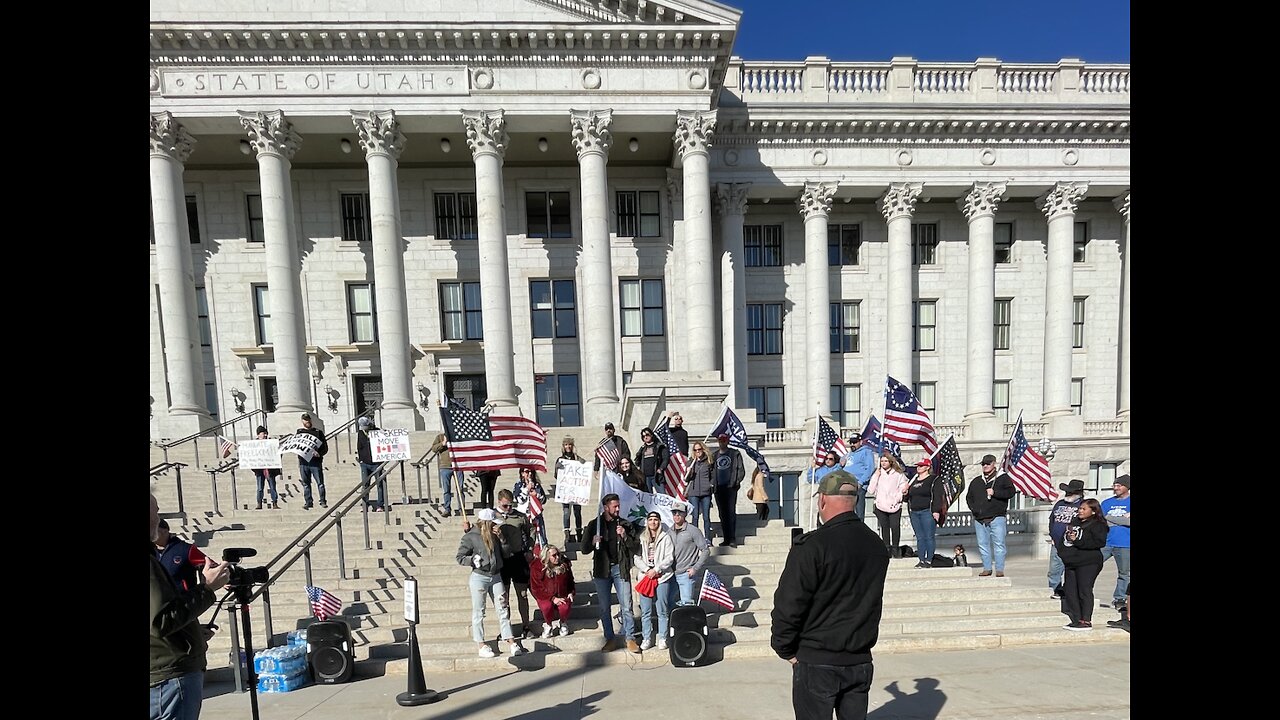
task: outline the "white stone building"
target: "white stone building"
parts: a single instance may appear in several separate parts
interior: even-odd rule
[[[550,427],[586,427],[586,448],[604,420],[620,420],[632,438],[663,409],[682,409],[696,435],[728,398],[786,470],[803,468],[815,413],[855,427],[881,408],[886,373],[915,387],[939,426],[976,452],[1002,448],[1020,410],[1033,438],[1051,436],[1060,448],[1054,474],[1091,474],[1102,487],[1130,454],[1129,241],[1129,66],[1056,63],[844,61],[760,62],[732,56],[739,12],[706,0],[431,0],[209,4],[154,0],[150,6],[150,436],[179,438],[258,407],[272,411],[272,428],[292,429],[303,409],[340,422],[376,402],[383,427],[439,428],[435,402],[445,394],[512,407]]]

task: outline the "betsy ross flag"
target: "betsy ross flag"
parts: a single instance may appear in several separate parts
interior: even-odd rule
[[[1020,412],[1000,466],[1014,483],[1019,492],[1039,499],[1051,501],[1056,497],[1051,482],[1051,475],[1047,460],[1029,445],[1025,435],[1021,413]]]
[[[670,417],[664,417],[654,430],[655,438],[665,446],[669,454],[668,462],[664,470],[665,483],[667,494],[682,500],[686,500],[686,481],[689,465],[688,458],[680,452],[678,444],[669,431]]]
[[[337,597],[320,587],[309,585],[305,587],[313,614],[318,620],[323,621],[340,613],[343,604]]]
[[[523,417],[487,415],[450,404],[440,409],[454,469],[468,471],[500,470],[507,468],[531,467],[546,473],[547,440],[545,431],[534,421]]]
[[[930,419],[911,390],[891,377],[887,377],[885,399],[884,439],[897,441],[901,443],[920,444],[929,455],[935,453],[938,448],[934,427]]]
[[[616,443],[612,437],[607,437],[602,439],[596,450],[595,454],[601,460],[601,465],[604,469],[611,470],[615,469],[620,459],[620,453]]]
[[[236,444],[223,436],[219,435],[217,437],[219,458],[228,458],[236,448]]]
[[[743,451],[756,462],[759,468],[765,475],[766,479],[772,480],[771,472],[767,462],[760,451],[750,445],[743,423],[729,407],[725,407],[719,420],[710,432],[708,438],[717,438],[721,433],[729,436],[728,445]]]
[[[950,435],[937,450],[931,460],[931,474],[937,476],[936,481],[945,501],[938,520],[938,525],[943,525],[948,510],[964,488],[965,482],[963,466],[954,437]]]
[[[838,457],[848,454],[848,447],[823,417],[817,416],[817,431],[815,437],[813,460],[815,464],[823,463],[828,453],[835,452]]]
[[[735,608],[734,603],[721,580],[712,571],[706,570],[698,600],[700,602],[704,599],[708,600],[725,608],[732,612]]]

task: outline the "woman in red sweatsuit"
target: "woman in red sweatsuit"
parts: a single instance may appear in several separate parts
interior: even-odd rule
[[[555,545],[548,545],[543,548],[541,555],[533,558],[530,564],[530,589],[542,613],[544,620],[543,638],[550,638],[557,633],[561,636],[569,635],[570,631],[567,623],[574,597],[575,583],[569,559]]]

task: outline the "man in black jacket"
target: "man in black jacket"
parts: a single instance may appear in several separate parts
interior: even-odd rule
[[[610,591],[616,592],[626,645],[631,653],[640,653],[639,645],[634,638],[634,619],[631,606],[632,591],[630,578],[633,558],[639,547],[638,528],[620,516],[620,500],[618,494],[610,493],[601,498],[601,514],[587,524],[580,552],[585,555],[593,554],[592,576],[597,594],[605,643],[601,652],[608,653],[617,649],[618,642],[614,632]]]
[[[314,479],[319,497],[319,503],[322,508],[327,507],[326,491],[324,479],[323,458],[327,455],[328,449],[327,441],[323,433],[313,425],[311,415],[305,412],[301,416],[302,427],[296,429],[296,434],[306,434],[317,440],[316,454],[309,460],[299,457],[299,477],[303,485],[304,503],[303,510],[313,508],[312,481]]]
[[[988,453],[981,460],[982,474],[970,480],[966,500],[974,521],[974,528],[983,566],[980,576],[991,576],[994,568],[996,577],[1004,577],[1006,546],[1008,501],[1016,494],[1016,488],[1008,474],[999,472],[996,457]]]
[[[889,555],[880,537],[853,514],[860,483],[846,471],[838,470],[824,476],[817,492],[821,527],[798,538],[791,549],[774,598],[771,645],[775,652],[793,665],[793,707],[797,720],[830,720],[834,711],[838,720],[863,720],[867,715],[869,690],[873,677],[872,649],[877,641]]]

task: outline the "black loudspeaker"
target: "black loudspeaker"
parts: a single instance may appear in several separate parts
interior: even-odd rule
[[[333,684],[348,682],[352,677],[354,666],[354,645],[351,630],[345,622],[339,621],[315,622],[307,628],[307,659],[317,683]]]
[[[698,606],[678,606],[672,610],[669,621],[671,637],[668,645],[671,663],[675,667],[691,667],[705,665],[707,661],[708,639],[706,613]]]

